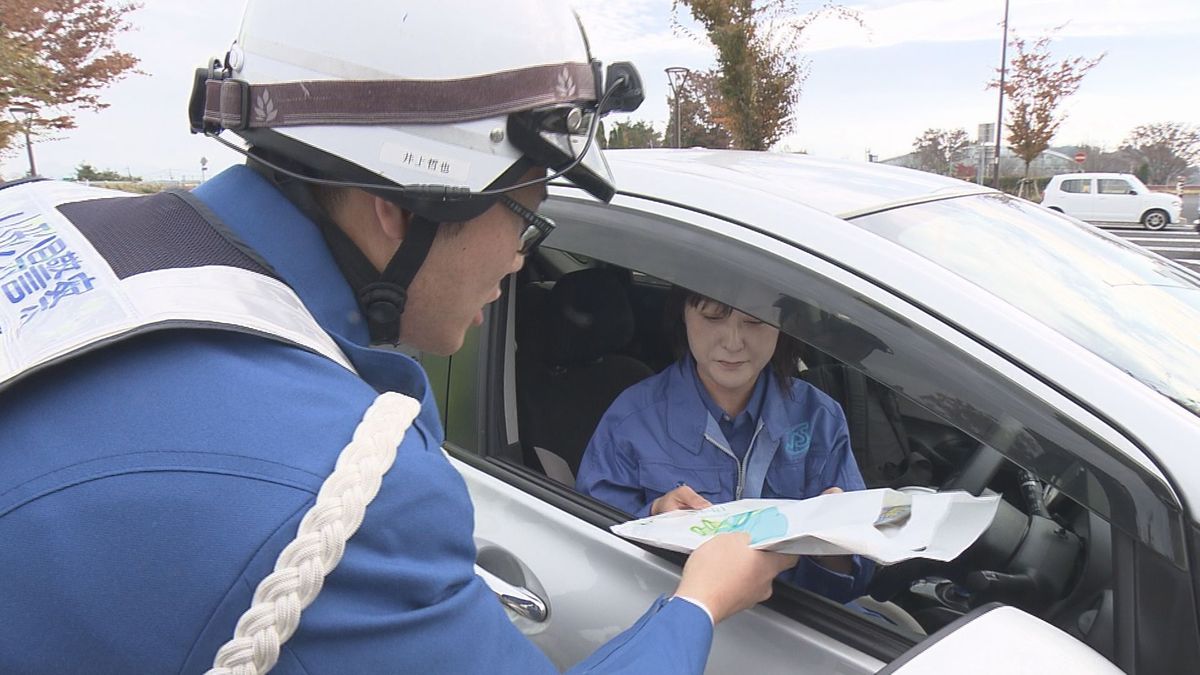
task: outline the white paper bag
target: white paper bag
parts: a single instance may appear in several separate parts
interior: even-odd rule
[[[803,555],[834,555],[859,554],[886,565],[913,558],[926,558],[943,561],[952,560],[969,547],[989,526],[998,508],[999,495],[975,497],[963,492],[931,493],[876,489],[823,495],[803,500],[757,499],[732,501],[697,511],[676,511],[612,526],[614,533],[632,540],[682,552],[690,552],[716,534],[724,532],[749,532],[753,548]]]

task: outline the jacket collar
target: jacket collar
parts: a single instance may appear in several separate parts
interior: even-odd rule
[[[694,358],[690,354],[686,354],[669,368],[667,374],[667,430],[670,438],[693,454],[699,454],[705,441],[704,436],[710,414],[701,397],[698,389],[704,385],[698,379]],[[777,377],[769,365],[764,372],[766,377],[764,397],[759,418],[763,425],[763,432],[767,434],[773,444],[778,442],[788,424],[786,402],[779,389]]]
[[[295,291],[324,330],[360,346],[368,344],[366,326],[349,285],[339,271],[319,229],[263,177],[246,166],[235,166],[208,180],[192,192],[199,198],[252,249],[266,259],[283,281]]]
[[[209,180],[193,191],[237,237],[266,260],[280,278],[293,289],[322,328],[333,337],[364,380],[378,391],[398,391],[422,400],[424,410],[434,410],[423,369],[399,352],[368,348],[368,331],[352,291],[337,266],[318,226],[310,220],[260,174],[245,166],[234,166]]]

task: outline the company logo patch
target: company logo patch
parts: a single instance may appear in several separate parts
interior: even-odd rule
[[[797,459],[807,454],[811,444],[812,437],[810,424],[807,422],[803,422],[785,431],[783,439],[783,447],[785,452],[790,459]]]

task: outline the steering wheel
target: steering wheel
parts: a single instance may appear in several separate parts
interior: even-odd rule
[[[1021,469],[1021,485],[1027,508],[1023,510],[1002,499],[992,523],[974,544],[954,561],[944,562],[918,558],[878,569],[868,591],[876,600],[889,600],[911,587],[913,582],[923,577],[937,576],[952,580],[969,592],[951,597],[936,596],[944,607],[942,615],[962,607],[998,601],[1036,612],[1064,596],[1083,550],[1083,541],[1077,534],[1062,526],[1049,515],[1041,498],[1042,484],[1031,474]],[[979,443],[959,472],[942,486],[941,490],[963,490],[978,497],[990,485],[1007,461],[997,450]]]
[[[967,558],[965,553],[959,560],[944,562],[921,558],[915,558],[892,565],[878,567],[868,588],[868,594],[880,601],[888,601],[911,586],[912,582],[922,577],[935,575],[950,578],[961,578],[964,574],[962,559]],[[978,497],[995,477],[1006,460],[999,452],[987,445],[980,443],[975,448],[961,470],[944,483],[937,491],[963,490]],[[928,488],[900,488],[902,490],[932,490]],[[996,560],[994,565],[1001,566],[1005,560]],[[994,520],[989,532],[996,525]],[[985,564],[993,561],[978,561]],[[989,535],[985,532],[981,540]]]

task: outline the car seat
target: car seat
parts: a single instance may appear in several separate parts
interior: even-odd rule
[[[518,291],[516,314],[516,383],[519,428],[526,464],[541,467],[549,476],[572,486],[584,451],[600,419],[616,397],[627,388],[654,373],[640,360],[616,353],[626,347],[636,331],[624,271],[613,268],[589,268],[565,274],[556,282],[533,282]]]
[[[828,355],[832,351],[857,363],[876,350],[891,351],[872,335],[844,321],[839,321],[822,316],[810,326],[807,337],[811,347],[802,355],[807,368],[800,377],[825,392],[841,405],[846,416],[851,448],[867,488],[929,485],[934,478],[928,450],[909,434],[899,406],[899,398],[894,392],[845,363]]]

